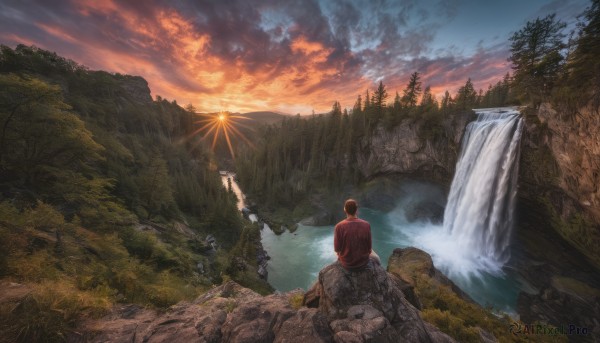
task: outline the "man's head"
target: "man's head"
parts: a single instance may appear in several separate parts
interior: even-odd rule
[[[347,199],[344,205],[344,212],[348,215],[355,216],[357,211],[358,206],[356,200],[352,199]]]

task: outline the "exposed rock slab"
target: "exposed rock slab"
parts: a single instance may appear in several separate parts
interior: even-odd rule
[[[370,266],[359,271],[349,272],[335,264],[322,269],[315,287],[319,289],[317,297],[320,301],[318,308],[301,307],[297,309],[291,305],[294,299],[303,296],[302,291],[274,294],[264,297],[231,281],[209,291],[192,302],[183,302],[173,306],[163,313],[133,305],[121,306],[114,309],[112,313],[99,320],[87,320],[68,338],[69,342],[213,342],[255,343],[260,342],[300,343],[315,342],[455,342],[433,326],[422,321],[416,308],[407,301],[396,284],[380,266]]]
[[[209,291],[192,302],[183,302],[172,307],[163,314],[131,305],[117,308],[109,315],[99,320],[89,320],[83,323],[77,331],[67,339],[71,342],[237,342],[331,342],[333,336],[325,317],[316,309],[303,308],[297,311],[290,305],[289,294],[277,294],[264,297],[233,282],[230,282]]]

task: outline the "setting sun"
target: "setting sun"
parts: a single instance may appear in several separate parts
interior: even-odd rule
[[[246,120],[251,119],[247,117],[238,115],[232,115],[227,112],[222,112],[218,114],[210,115],[209,118],[196,121],[197,124],[205,124],[193,132],[194,135],[203,133],[203,139],[207,138],[212,132],[212,140],[211,149],[214,149],[219,137],[222,133],[225,138],[231,156],[235,159],[235,154],[232,145],[230,137],[239,137],[252,146],[253,145],[242,132],[240,132],[236,126],[246,126],[239,122],[238,119]]]

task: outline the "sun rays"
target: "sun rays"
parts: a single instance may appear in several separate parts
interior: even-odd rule
[[[250,128],[239,121],[244,120],[250,120],[250,118],[239,115],[233,115],[228,112],[220,112],[216,114],[208,114],[208,118],[197,121],[194,123],[203,125],[194,131],[193,135],[200,134],[202,135],[202,139],[207,139],[212,133],[212,140],[211,149],[214,149],[220,137],[224,137],[231,155],[234,160],[235,158],[235,153],[232,144],[232,138],[240,138],[251,146],[255,146],[252,143],[236,126]]]

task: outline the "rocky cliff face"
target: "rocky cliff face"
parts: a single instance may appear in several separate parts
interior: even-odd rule
[[[312,307],[302,306],[304,294],[301,290],[266,296],[262,296],[233,282],[229,282],[211,290],[194,301],[181,303],[172,307],[165,314],[131,305],[116,308],[111,314],[101,319],[85,321],[67,340],[71,342],[169,342],[177,341],[194,342],[379,342],[456,342],[451,338],[422,320],[417,309],[409,303],[390,275],[379,266],[372,265],[359,271],[348,272],[336,263],[322,269],[315,287],[319,289],[317,302],[309,302]]]
[[[522,109],[526,124],[523,136],[519,180],[519,202],[517,211],[520,215],[518,225],[522,227],[535,222],[530,218],[536,218],[535,225],[551,228],[572,245],[591,259],[596,266],[600,266],[600,250],[594,248],[600,245],[600,114],[590,108],[581,109],[575,117],[567,118],[556,111],[548,104],[543,104],[537,111]],[[369,180],[385,174],[398,174],[433,180],[449,186],[453,176],[460,148],[460,142],[466,126],[474,118],[473,113],[464,113],[443,119],[443,134],[424,139],[422,133],[429,123],[422,120],[405,120],[391,130],[380,127],[363,142],[363,153],[359,154],[357,163],[363,175]],[[375,190],[376,196],[387,196],[386,192]],[[369,203],[369,193],[362,199]],[[386,199],[386,203],[393,203],[393,199]]]
[[[444,119],[441,125],[443,134],[429,138],[424,138],[422,133],[427,130],[430,123],[423,120],[404,120],[397,126],[391,130],[379,126],[374,133],[364,142],[363,154],[358,156],[358,164],[361,171],[368,179],[378,175],[397,173],[433,179],[449,184],[453,175],[460,146],[460,142],[465,128],[468,122],[473,119],[474,113],[470,111],[448,117]]]
[[[549,104],[543,104],[537,114],[541,125],[547,127],[547,134],[543,143],[551,149],[559,170],[560,177],[558,187],[577,202],[585,211],[590,213],[596,221],[600,221],[600,114],[595,112],[590,108],[582,109],[580,113],[571,120],[563,120],[561,114],[556,112]]]
[[[120,86],[132,100],[140,104],[147,105],[152,104],[152,99],[150,89],[147,82],[144,78],[138,76],[134,76],[124,75],[120,80]]]
[[[526,130],[522,142],[522,157],[520,167],[520,182],[521,211],[543,212],[538,216],[545,219],[544,226],[551,227],[571,244],[600,266],[600,252],[596,248],[600,243],[600,115],[589,108],[583,109],[572,119],[564,118],[548,104],[543,104],[537,112],[526,112]]]

